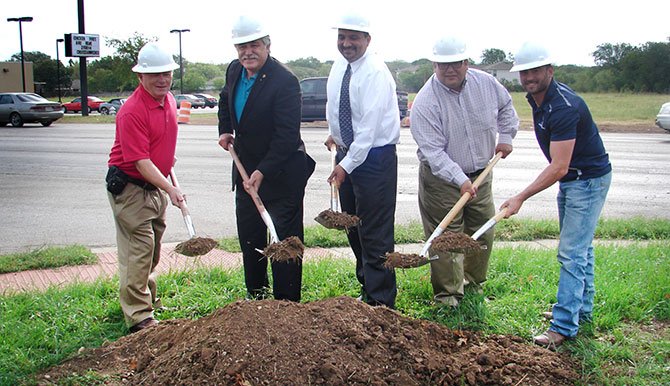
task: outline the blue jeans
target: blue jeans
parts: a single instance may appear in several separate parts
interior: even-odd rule
[[[561,265],[556,303],[553,308],[553,319],[549,329],[568,337],[574,337],[578,331],[580,319],[587,320],[591,318],[593,307],[595,291],[594,280],[594,256],[592,243],[598,220],[608,192],[611,181],[611,172],[601,177],[584,180],[577,180],[560,183],[557,201],[559,214],[560,238],[558,249],[558,260]]]

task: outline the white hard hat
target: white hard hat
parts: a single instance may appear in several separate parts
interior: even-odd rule
[[[354,12],[349,12],[340,17],[340,18],[335,24],[332,28],[339,29],[344,29],[348,30],[364,32],[369,34],[371,31],[370,23],[369,19],[364,16]]]
[[[132,69],[133,72],[140,73],[161,73],[173,70],[180,67],[175,62],[171,54],[165,50],[155,42],[151,42],[144,45],[140,50],[138,54],[138,62]]]
[[[514,72],[527,70],[547,65],[553,63],[546,48],[538,43],[530,42],[525,42],[516,54],[513,67],[509,70]]]
[[[249,16],[243,15],[234,23],[232,31],[232,40],[233,44],[242,44],[257,40],[270,35],[263,27],[259,21]]]
[[[459,38],[452,36],[448,36],[439,39],[433,46],[432,54],[429,58],[432,62],[441,63],[447,63],[460,61],[468,59],[465,42]]]

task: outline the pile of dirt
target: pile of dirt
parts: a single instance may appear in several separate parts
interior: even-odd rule
[[[375,308],[352,298],[339,297],[303,304],[269,300],[236,302],[198,320],[179,320],[163,321],[157,327],[141,331],[99,348],[84,350],[74,358],[39,375],[39,384],[51,384],[74,373],[84,374],[91,370],[110,377],[106,384],[181,385],[223,384],[230,385],[299,385],[386,384],[405,385],[572,385],[577,378],[576,366],[567,356],[529,344],[519,337],[494,335],[485,337],[473,332],[451,330],[435,323],[407,318],[395,311],[382,307]]]
[[[418,254],[407,254],[396,252],[386,253],[385,258],[384,267],[388,269],[403,268],[412,268],[419,267],[428,263],[428,259]]]
[[[263,251],[263,255],[267,257],[272,261],[278,261],[282,262],[291,261],[296,261],[303,256],[305,247],[299,238],[295,236],[290,236],[284,240],[274,243],[269,244]]]
[[[435,251],[444,252],[465,252],[481,250],[480,245],[468,235],[464,233],[448,231],[446,231],[433,240],[431,246]]]
[[[175,248],[175,252],[182,254],[186,256],[200,256],[205,254],[209,252],[218,245],[217,241],[210,238],[194,237],[186,241],[178,244],[177,244]]]
[[[325,227],[331,229],[347,230],[358,225],[360,222],[359,216],[351,215],[345,212],[336,212],[330,209],[328,209],[321,212],[314,220],[319,223]]]

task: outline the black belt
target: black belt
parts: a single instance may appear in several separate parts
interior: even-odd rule
[[[150,183],[143,180],[133,178],[129,176],[128,177],[128,182],[132,183],[140,187],[145,190],[152,191],[157,189],[157,187]]]
[[[485,169],[486,168],[483,168],[476,171],[469,173],[465,173],[466,176],[470,179],[475,178],[481,174]]]

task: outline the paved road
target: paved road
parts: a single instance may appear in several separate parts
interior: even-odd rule
[[[109,149],[113,140],[114,126],[107,124],[56,124],[48,128],[32,125],[21,128],[0,127],[0,254],[47,245],[61,245],[77,243],[89,246],[111,246],[115,244],[114,226],[103,182]],[[626,134],[604,133],[603,137],[616,172],[604,215],[611,218],[636,216],[670,218],[670,134]],[[216,238],[235,235],[234,197],[230,189],[231,158],[216,143],[216,128],[211,126],[182,125],[180,129],[177,172],[184,191],[188,194],[189,205],[198,234]],[[494,170],[494,189],[497,204],[524,187],[546,164],[530,131],[520,131],[512,155],[499,163]],[[308,151],[317,160],[317,168],[308,185],[305,202],[305,224],[314,225],[313,218],[329,205],[329,187],[325,181],[330,169],[330,157],[322,143],[328,131],[317,125],[306,125],[302,132]],[[407,128],[403,129],[398,151],[400,164],[396,222],[401,224],[420,220],[416,203],[417,183],[416,147]],[[555,186],[528,201],[518,216],[530,218],[555,218]],[[183,241],[189,236],[178,209],[170,208],[165,240],[169,242]]]

